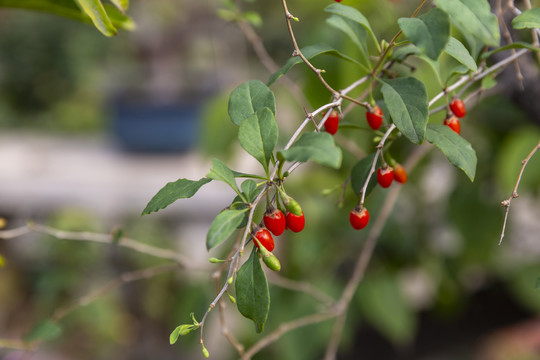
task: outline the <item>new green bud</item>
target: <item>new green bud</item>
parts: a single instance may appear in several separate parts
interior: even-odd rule
[[[206,349],[202,343],[201,342],[203,356],[206,358],[209,358],[209,353],[207,349]]]
[[[171,345],[175,343],[178,339],[179,336],[183,336],[189,334],[193,329],[197,328],[196,326],[189,324],[185,324],[178,326],[170,335],[170,343]]]
[[[289,197],[284,200],[284,204],[288,212],[298,216],[301,216],[303,212],[298,202],[291,197]]]
[[[268,266],[267,267],[274,271],[280,271],[281,267],[281,265],[279,260],[274,254],[270,253],[269,252],[268,256],[264,256],[263,259],[264,263]]]

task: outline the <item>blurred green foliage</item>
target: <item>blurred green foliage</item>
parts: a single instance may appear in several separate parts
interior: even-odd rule
[[[424,313],[436,317],[457,317],[468,309],[476,292],[497,282],[532,317],[540,311],[540,294],[535,286],[540,270],[538,257],[522,258],[510,236],[497,248],[504,213],[498,203],[511,194],[523,159],[538,141],[540,128],[511,102],[499,96],[486,97],[463,119],[463,136],[475,146],[479,160],[477,176],[473,184],[434,150],[410,174],[403,191],[377,246],[372,263],[348,313],[343,346],[351,350],[360,329],[368,325],[397,347],[413,341]],[[135,61],[125,38],[109,40],[94,35],[95,31],[64,20],[52,20],[42,15],[19,13],[1,18],[0,61],[3,70],[0,85],[0,126],[5,127],[33,126],[42,129],[90,131],[103,128],[105,97],[101,90],[108,81],[103,69],[109,56],[125,59],[129,68]],[[180,322],[187,322],[190,310],[202,315],[212,298],[214,287],[208,276],[180,271],[127,285],[72,314],[59,324],[64,333],[47,347],[83,359],[134,359],[190,357],[201,354],[197,335],[184,337],[172,348],[168,343],[168,334]],[[38,240],[24,240],[27,248],[21,259],[6,258],[6,266],[0,269],[0,311],[12,314],[6,325],[31,330],[34,324],[44,322],[57,306],[67,304],[123,272],[159,264],[163,261],[113,246],[42,238]],[[346,186],[344,203],[338,207],[341,189],[358,157],[344,149],[343,167],[338,171],[314,165],[298,171],[286,181],[289,194],[301,203],[307,222],[302,234],[288,233],[276,240],[276,253],[282,262],[282,276],[308,282],[338,299],[368,233],[351,230],[347,214],[357,203],[351,187]],[[238,155],[239,147],[235,145],[236,131],[227,116],[228,90],[206,102],[199,146],[205,154],[225,159]],[[257,359],[309,360],[322,355],[334,322],[328,321],[287,333],[276,346],[267,347]],[[298,0],[291,11],[302,20],[294,29],[303,45],[324,41],[353,58],[358,55],[351,41],[324,23],[326,3]],[[271,285],[271,309],[264,336],[287,321],[321,310],[321,305],[308,295]],[[156,246],[175,248],[177,221],[158,217],[125,217],[122,228],[128,236]],[[246,5],[246,10],[257,10],[265,14],[260,31],[269,50],[282,65],[291,54],[282,14],[273,3],[260,1]],[[349,1],[367,16],[379,38],[389,39],[397,29],[396,18],[410,13],[411,2]],[[69,209],[49,216],[49,224],[62,230],[107,232],[103,219],[83,211]],[[332,57],[316,58],[316,65],[329,70],[325,77],[337,88],[345,86],[359,75],[356,66]],[[328,94],[309,70],[298,66],[289,75],[304,87],[310,104],[322,104],[329,100]],[[521,197],[539,201],[540,158],[538,153],[528,165],[519,190]],[[290,117],[299,123],[303,117],[302,108],[295,104],[280,81],[273,88],[278,99],[278,122]],[[424,275],[424,302],[415,303],[405,290],[407,284],[401,279],[412,269]],[[251,322],[234,314],[234,334],[248,346],[258,341]],[[369,132],[353,128],[340,130],[340,134],[366,152],[374,151]],[[400,163],[406,160],[413,148],[407,141],[397,140],[391,153]],[[366,203],[375,218],[387,191],[377,188]],[[432,79],[432,69],[415,60],[416,75],[423,80]],[[364,126],[364,109],[354,109],[344,120]],[[430,95],[441,90],[438,82],[427,82]],[[440,65],[448,72],[456,63],[450,58]],[[505,253],[518,251],[517,260],[507,260]],[[527,232],[526,239],[537,240],[537,234]],[[222,356],[227,359],[232,352],[228,345]],[[333,188],[337,189],[324,197],[321,191]],[[264,82],[270,74],[257,74]],[[511,206],[520,207],[520,197]],[[212,354],[220,352],[208,346]],[[280,128],[291,126],[280,122]]]

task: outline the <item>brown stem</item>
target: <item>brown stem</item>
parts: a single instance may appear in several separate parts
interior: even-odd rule
[[[522,176],[524,172],[525,168],[532,157],[540,148],[540,139],[538,144],[534,147],[526,158],[522,162],[522,166],[512,193],[509,198],[501,202],[501,205],[506,208],[502,231],[499,243],[500,246],[502,242],[505,234],[508,217],[509,212],[512,200],[518,197],[518,189]]]

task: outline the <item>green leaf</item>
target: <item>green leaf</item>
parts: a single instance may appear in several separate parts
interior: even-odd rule
[[[384,81],[381,91],[393,122],[402,133],[412,142],[420,145],[424,140],[428,116],[428,98],[425,86],[420,80],[412,77],[408,77]]]
[[[74,20],[92,24],[92,19],[85,13],[81,9],[75,2],[75,0],[0,0],[0,7],[15,8],[44,12],[68,18]],[[127,17],[123,13],[113,6],[106,4],[104,7],[114,27],[126,30],[133,30],[135,27],[134,23],[131,18]]]
[[[402,294],[397,281],[397,276],[389,274],[379,274],[367,278],[360,284],[356,298],[362,314],[370,324],[395,343],[403,345],[411,341],[415,333],[416,323],[415,312]]]
[[[249,202],[252,202],[256,197],[260,191],[261,190],[257,188],[257,185],[255,181],[251,180],[244,180],[246,181],[242,182],[241,187],[243,193],[246,197]]]
[[[435,8],[430,11],[416,18],[402,18],[398,19],[398,23],[407,38],[427,55],[431,60],[437,60],[440,54],[446,46],[448,42],[450,34],[450,21],[448,15],[440,9]]]
[[[321,43],[321,44],[312,45],[301,49],[301,51],[305,57],[309,60],[319,55],[323,54],[328,55],[335,56],[364,68],[364,66],[360,63],[354,59],[341,53],[335,49],[330,46],[326,44]],[[298,56],[293,56],[287,60],[284,66],[275,73],[271,75],[269,81],[268,79],[267,85],[269,86],[282,76],[286,74],[294,65],[298,64],[303,63],[302,59]]]
[[[247,11],[242,14],[243,17],[247,22],[256,27],[260,27],[261,26],[263,21],[262,20],[261,16],[256,12],[251,11]]]
[[[256,252],[255,247],[253,247],[250,257],[242,266],[238,272],[235,285],[237,305],[239,312],[245,317],[254,321],[257,333],[262,332],[269,312],[270,304],[270,295],[266,276],[263,270]]]
[[[521,14],[515,17],[512,21],[512,27],[515,29],[520,29],[533,28],[540,29],[540,8],[534,8],[525,11]]]
[[[0,255],[0,267],[3,267],[5,265],[5,261],[1,254]]]
[[[495,46],[499,46],[500,38],[499,24],[495,15],[491,13],[490,5],[487,0],[434,0],[437,6],[450,15],[452,21],[464,34],[473,36],[487,45]]]
[[[472,182],[475,176],[477,161],[476,154],[470,143],[447,126],[440,124],[429,124],[427,128],[426,138],[431,143],[440,149],[445,155],[451,164],[463,170]]]
[[[447,54],[451,56],[459,62],[474,72],[477,72],[478,70],[477,64],[464,45],[460,41],[451,36],[444,50]]]
[[[440,74],[440,67],[439,62],[438,60],[434,60],[432,59],[422,52],[421,52],[416,56],[420,59],[429,65],[433,72],[436,77],[437,80],[441,87],[443,87],[443,85]]]
[[[488,58],[495,53],[506,50],[519,48],[523,48],[528,49],[534,51],[540,51],[540,49],[529,44],[524,42],[514,42],[514,43],[495,49],[492,50],[483,54],[482,55],[482,59],[484,59]]]
[[[50,341],[55,339],[59,337],[62,333],[62,328],[58,323],[50,321],[45,321],[36,325],[30,332],[30,333],[25,336],[24,340],[28,342],[39,341]]]
[[[394,49],[391,54],[391,59],[401,62],[405,60],[408,56],[417,55],[421,54],[421,51],[415,46],[411,44],[408,45],[399,47]]]
[[[175,329],[170,335],[170,343],[171,345],[177,342],[179,336],[183,336],[189,334],[193,329],[198,327],[191,324],[184,324],[175,328]]]
[[[325,8],[325,11],[334,14],[338,15],[344,18],[352,21],[363,27],[370,35],[379,52],[380,52],[378,41],[370,25],[368,20],[361,12],[356,9],[352,7],[337,3],[333,3]]]
[[[129,0],[110,0],[113,5],[119,10],[123,12],[125,12],[129,6]]]
[[[226,166],[221,160],[217,159],[213,159],[213,165],[210,171],[207,175],[208,178],[216,180],[226,182],[237,194],[241,194],[237,186],[235,178],[233,171]]]
[[[449,83],[451,78],[458,75],[462,75],[466,74],[470,72],[470,69],[464,65],[459,65],[449,70],[447,78],[446,83]]]
[[[275,146],[276,146],[278,139],[278,127],[273,112],[268,108],[263,108],[243,121],[240,125],[238,135],[240,144],[245,150],[262,164],[267,174],[268,174],[268,166]]]
[[[117,30],[113,25],[106,12],[100,0],[75,0],[83,10],[92,20],[97,29],[102,32],[106,36],[113,36],[117,34]]]
[[[207,249],[209,250],[215,247],[220,244],[228,238],[237,228],[242,222],[244,218],[245,212],[249,209],[248,208],[244,209],[236,210],[231,210],[227,209],[218,214],[212,223],[207,234],[206,243]]]
[[[371,66],[369,59],[369,51],[366,43],[367,31],[363,27],[352,21],[346,18],[337,15],[333,15],[325,21],[330,25],[346,34],[350,38],[360,51],[362,62],[365,66],[362,66],[365,71],[369,73]]]
[[[274,115],[276,114],[275,98],[273,92],[265,84],[258,80],[253,80],[242,84],[235,89],[230,96],[228,106],[228,112],[232,122],[237,125],[240,125],[244,120],[253,115],[263,108],[269,108]]]
[[[342,153],[340,148],[336,146],[333,136],[328,133],[324,132],[319,133],[315,132],[305,133],[287,150],[281,151],[277,155],[285,160],[292,161],[305,162],[312,160],[322,165],[324,165],[338,169],[341,165],[342,157]]]
[[[203,178],[197,181],[185,179],[180,179],[174,182],[169,182],[152,198],[143,211],[141,215],[150,214],[166,207],[179,199],[192,197],[202,186],[210,182],[212,180],[207,178]]]
[[[368,155],[359,161],[351,170],[351,186],[358,197],[361,193],[362,189],[368,176],[375,157],[375,153]],[[366,197],[374,189],[377,183],[376,176],[377,175],[373,174],[367,187],[366,192]],[[380,162],[378,158],[376,168]]]

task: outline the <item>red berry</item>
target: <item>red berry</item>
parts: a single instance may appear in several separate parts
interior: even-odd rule
[[[383,113],[379,106],[375,106],[373,109],[373,112],[369,112],[369,110],[366,114],[366,118],[369,125],[372,129],[376,130],[382,125],[383,119]]]
[[[267,229],[272,232],[275,236],[279,236],[284,232],[286,224],[286,220],[284,214],[278,209],[272,209],[274,210],[267,211],[263,217],[263,221]]]
[[[334,0],[337,2],[341,2],[343,0]]]
[[[460,118],[464,117],[466,114],[466,110],[464,102],[461,99],[457,98],[451,101],[450,105],[450,109],[454,115]]]
[[[460,130],[461,128],[459,119],[455,116],[453,116],[444,120],[444,125],[445,125],[449,126],[452,130],[458,134],[460,134]]]
[[[394,177],[395,181],[396,181],[403,184],[407,182],[408,178],[408,176],[406,170],[400,164],[396,164],[394,168]]]
[[[351,226],[355,229],[358,230],[362,229],[367,226],[367,225],[369,221],[369,213],[367,209],[363,207],[360,211],[356,208],[350,212],[350,216],[349,218]]]
[[[377,179],[380,186],[384,188],[388,188],[391,184],[394,178],[394,171],[392,167],[388,166],[387,166],[383,168],[382,167],[378,169],[377,174]]]
[[[339,115],[337,111],[333,110],[328,117],[324,124],[325,130],[329,133],[333,135],[337,132],[339,124]]]
[[[302,231],[305,225],[305,220],[303,212],[299,216],[294,214],[290,212],[288,212],[286,216],[286,222],[287,228],[294,232],[298,232]]]
[[[274,249],[275,244],[272,236],[268,230],[263,228],[261,228],[256,232],[255,237],[261,244],[266,250],[271,251]],[[255,247],[259,248],[258,242],[254,241]]]

